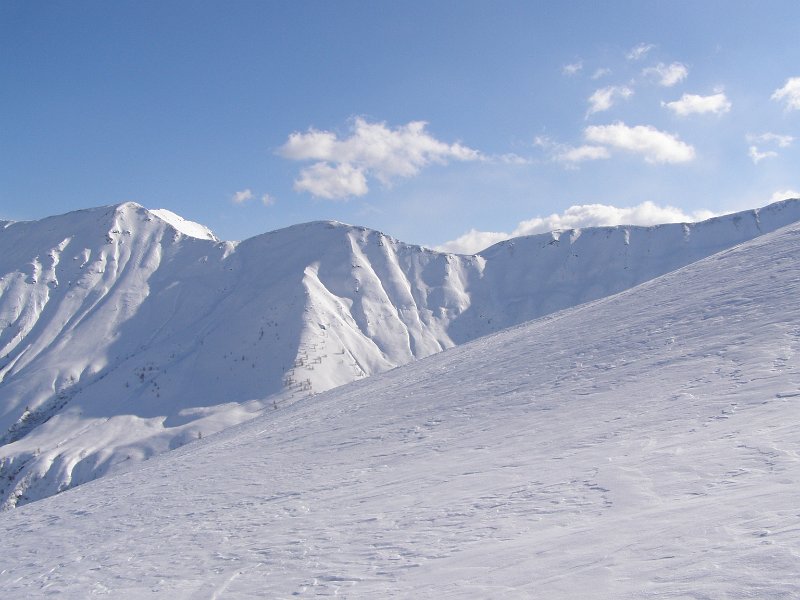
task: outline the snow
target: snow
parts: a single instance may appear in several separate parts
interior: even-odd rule
[[[335,222],[307,223],[235,243],[201,239],[181,231],[161,213],[132,203],[86,210],[28,223],[11,223],[0,232],[0,504],[6,509],[53,495],[248,420],[264,410],[284,409],[304,397],[383,372],[519,323],[622,291],[800,219],[800,201],[789,201],[700,223],[642,227],[589,228],[520,238],[499,244],[475,256],[444,254],[408,245],[379,232]]]
[[[0,533],[10,546],[0,559],[0,588],[6,596],[84,598],[93,594],[127,598],[374,597],[433,598],[797,598],[800,594],[800,427],[800,306],[800,226],[793,225],[744,243],[623,292],[496,333],[398,368],[297,402],[85,485],[0,515]]]
[[[215,241],[219,241],[209,228],[201,224],[187,220],[173,212],[166,209],[154,209],[149,212],[167,222],[178,231],[186,235],[200,239],[205,239]]]

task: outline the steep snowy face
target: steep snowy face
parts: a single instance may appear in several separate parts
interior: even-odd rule
[[[333,222],[309,223],[258,236],[237,244],[204,239],[203,231],[132,203],[77,212],[32,223],[11,223],[0,231],[0,503],[7,507],[44,497],[95,478],[123,464],[150,457],[249,418],[264,408],[274,410],[302,397],[382,372],[499,329],[628,288],[800,218],[800,202],[786,202],[698,224],[642,228],[624,227],[577,230],[510,240],[474,256],[447,255],[402,243],[378,232]]]
[[[47,403],[56,403],[83,385],[105,375],[116,366],[117,355],[130,353],[149,344],[160,325],[171,320],[175,311],[168,310],[157,315],[145,315],[138,333],[126,329],[132,318],[138,316],[152,294],[162,312],[164,288],[177,283],[177,278],[171,275],[167,284],[156,275],[165,266],[177,262],[186,270],[179,277],[191,279],[207,254],[224,255],[224,248],[189,239],[142,207],[132,203],[117,206],[81,211],[32,223],[13,223],[3,230],[0,240],[0,381],[3,385],[3,401],[0,407],[4,415],[24,404],[32,422],[36,420],[34,412]],[[12,438],[21,434],[19,428],[6,436]]]
[[[3,556],[0,585],[7,596],[84,598],[100,591],[113,597],[167,597],[542,598],[592,598],[799,598],[800,568],[800,426],[800,226],[794,224],[624,292],[479,339],[443,353],[297,403],[112,476],[2,515],[0,535],[15,546]]]
[[[158,405],[158,390],[148,393],[145,388],[155,367],[149,357],[157,357],[166,332],[192,330],[198,312],[209,311],[219,294],[203,294],[207,281],[223,287],[228,276],[222,264],[231,247],[189,238],[139,205],[131,204],[81,211],[32,223],[12,223],[0,235],[0,421],[2,432],[3,501],[14,503],[14,495],[34,484],[45,486],[39,493],[45,495],[103,472],[122,448],[140,439],[143,428],[162,421],[169,412]],[[191,302],[193,311],[183,310]]]

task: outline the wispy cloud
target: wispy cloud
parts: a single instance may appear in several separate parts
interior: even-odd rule
[[[774,144],[781,148],[789,147],[793,142],[795,138],[793,136],[789,135],[778,134],[770,132],[766,132],[761,134],[746,134],[746,140],[751,143],[766,144]]]
[[[783,87],[775,90],[771,97],[772,100],[785,102],[785,106],[786,110],[800,110],[800,77],[793,77],[788,79]]]
[[[533,163],[532,159],[515,153],[506,153],[501,155],[489,156],[486,160],[509,165],[528,165]]]
[[[592,80],[596,80],[608,75],[612,73],[611,69],[607,68],[599,68],[594,71],[591,77]]]
[[[262,205],[266,207],[273,206],[276,202],[276,198],[269,194],[263,194],[261,197],[261,201]]]
[[[585,139],[591,143],[609,146],[641,155],[648,163],[679,163],[691,161],[695,156],[695,151],[692,146],[682,141],[675,135],[661,131],[648,125],[629,126],[622,122],[618,122],[610,125],[592,126],[586,128],[584,132]]]
[[[546,136],[537,136],[534,140],[534,145],[540,147],[546,151],[552,161],[560,163],[568,168],[574,168],[577,164],[585,161],[598,160],[610,158],[610,154],[607,148],[603,146],[585,145],[576,147],[566,144],[558,143]]]
[[[427,132],[425,122],[415,121],[392,129],[383,122],[372,123],[357,117],[353,122],[350,135],[340,139],[336,133],[311,129],[304,133],[298,132],[292,133],[278,152],[282,157],[299,161],[317,161],[302,169],[293,187],[297,192],[310,192],[313,196],[329,199],[342,199],[354,196],[362,196],[368,192],[368,179],[373,178],[388,186],[394,179],[411,177],[419,173],[421,169],[433,163],[444,164],[450,160],[465,161],[479,160],[483,158],[478,151],[458,143],[449,144],[436,139]]]
[[[755,165],[762,161],[762,160],[779,156],[779,153],[773,150],[762,151],[758,146],[765,145],[781,148],[788,148],[794,141],[794,136],[777,134],[770,132],[766,132],[761,134],[747,134],[745,137],[746,141],[751,144],[748,149],[748,155]]]
[[[643,59],[655,46],[654,44],[650,44],[640,43],[629,51],[626,55],[626,58],[631,61],[637,61]]]
[[[748,156],[750,157],[754,164],[758,164],[760,162],[765,159],[777,157],[778,153],[774,151],[765,151],[763,152],[759,151],[757,147],[753,145],[751,145],[748,150]]]
[[[493,244],[510,238],[547,232],[557,230],[573,229],[598,226],[635,225],[647,226],[665,223],[692,222],[707,219],[716,215],[709,210],[700,210],[689,213],[673,206],[661,206],[649,201],[630,207],[616,207],[611,205],[597,204],[577,205],[569,207],[563,213],[521,221],[511,233],[484,231],[473,229],[455,239],[435,248],[440,251],[470,254],[480,251]]]
[[[596,90],[588,99],[589,107],[587,111],[587,116],[610,109],[614,104],[617,99],[627,99],[634,94],[633,90],[626,86],[610,86]]]
[[[235,204],[240,205],[245,203],[250,200],[254,197],[253,193],[249,188],[244,190],[235,192],[231,197],[231,201]]]
[[[562,74],[569,76],[575,75],[582,70],[583,66],[583,61],[576,61],[576,62],[564,65],[562,68]]]
[[[712,95],[704,96],[693,94],[683,94],[679,100],[663,103],[662,105],[679,116],[687,116],[693,114],[723,114],[729,112],[732,105],[723,91]]]
[[[659,85],[665,87],[672,87],[684,79],[688,76],[688,68],[683,64],[678,62],[674,62],[668,65],[660,63],[653,67],[646,68],[641,73],[646,76],[654,77]]]
[[[610,158],[610,154],[607,148],[603,146],[583,145],[578,147],[565,147],[560,150],[554,155],[554,159],[559,162],[573,164],[586,161],[606,159]]]

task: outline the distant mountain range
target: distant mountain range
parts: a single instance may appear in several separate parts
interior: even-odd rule
[[[403,243],[377,231],[331,222],[313,222],[268,233],[240,242],[221,242],[206,228],[163,210],[150,211],[134,203],[83,210],[34,222],[0,222],[0,506],[9,508],[54,494],[243,421],[264,410],[278,410],[299,399],[414,361],[507,327],[624,290],[800,220],[800,200],[787,201],[694,224],[603,227],[561,231],[504,241],[473,256],[446,254]]]

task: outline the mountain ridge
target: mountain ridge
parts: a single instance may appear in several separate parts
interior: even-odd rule
[[[447,254],[407,244],[375,230],[328,221],[300,224],[235,243],[191,237],[135,202],[96,208],[7,227],[0,232],[0,495],[0,501],[6,508],[50,495],[102,475],[131,460],[141,460],[302,397],[378,373],[530,319],[627,289],[800,218],[800,201],[789,201],[696,224],[586,229],[524,237],[497,244],[476,255]]]

